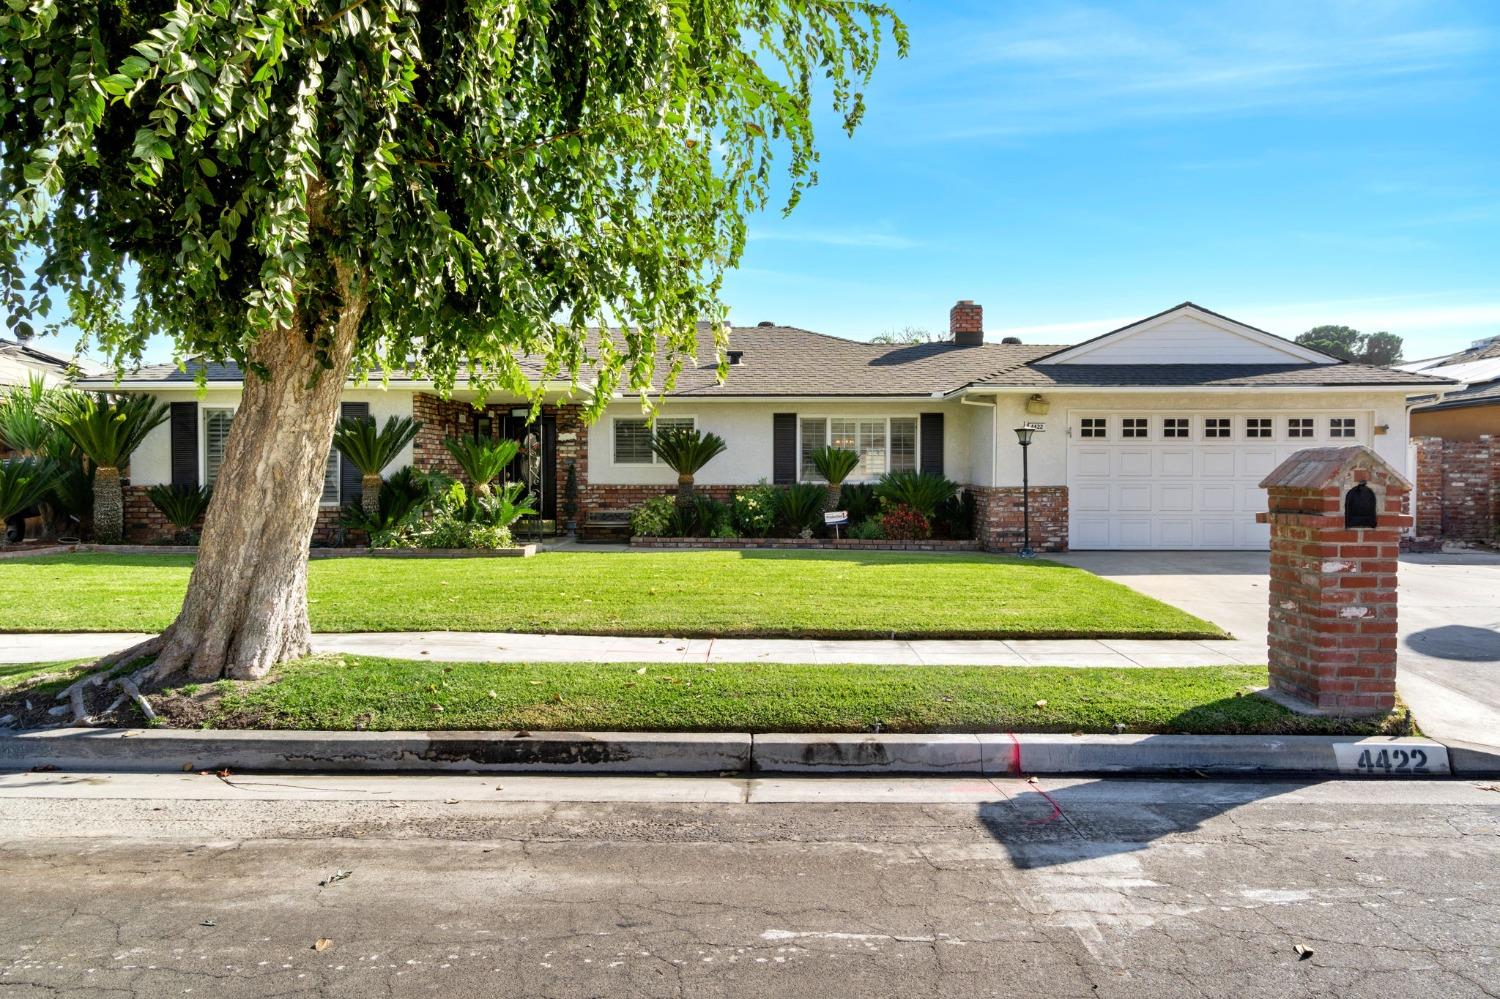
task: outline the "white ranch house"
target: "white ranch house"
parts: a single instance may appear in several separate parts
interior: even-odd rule
[[[855,448],[862,457],[858,479],[905,467],[938,472],[974,491],[978,507],[977,534],[987,548],[1012,551],[1021,541],[1021,454],[1013,428],[1037,428],[1030,454],[1032,541],[1037,549],[1265,549],[1269,536],[1254,516],[1266,503],[1258,481],[1291,452],[1314,445],[1365,443],[1408,478],[1408,401],[1449,383],[1432,376],[1344,362],[1188,302],[1073,346],[985,341],[981,306],[962,300],[950,311],[951,340],[917,345],[874,345],[769,323],[731,329],[729,379],[719,385],[711,343],[663,403],[657,425],[686,422],[724,437],[728,448],[695,477],[704,491],[720,496],[763,479],[779,484],[814,477],[805,456],[824,443]],[[548,387],[540,421],[528,427],[522,400],[486,400],[462,389],[443,400],[428,382],[393,377],[388,386],[350,384],[344,396],[346,414],[416,416],[425,429],[398,462],[453,470],[440,438],[455,435],[510,436],[538,431],[544,451],[543,515],[555,519],[569,464],[577,471],[580,523],[591,510],[624,508],[672,489],[676,477],[650,455],[648,429],[635,398],[620,398],[590,427],[566,387]],[[137,537],[159,529],[140,491],[153,483],[211,483],[241,389],[241,372],[232,364],[193,362],[185,371],[168,364],[122,374],[117,388],[150,393],[174,404],[172,420],[154,432],[132,461],[127,522]],[[332,454],[317,534],[329,541],[337,531],[337,509],[358,496],[359,476]],[[114,378],[83,379],[84,388],[115,388]]]

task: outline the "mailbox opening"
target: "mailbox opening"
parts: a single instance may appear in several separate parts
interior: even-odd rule
[[[1345,528],[1364,528],[1377,526],[1377,498],[1375,493],[1365,482],[1359,482],[1347,492],[1344,499]]]

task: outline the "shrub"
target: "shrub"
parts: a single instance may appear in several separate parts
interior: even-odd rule
[[[728,506],[710,497],[695,495],[688,506],[674,505],[671,524],[671,536],[690,537],[733,536],[730,526],[730,512]]]
[[[408,465],[398,470],[385,480],[378,493],[376,511],[372,514],[364,508],[362,503],[352,503],[345,507],[341,516],[343,526],[366,533],[372,547],[385,547],[393,534],[415,523],[440,494],[446,491],[450,481],[430,473],[423,473]]]
[[[672,528],[675,505],[670,497],[661,496],[650,499],[635,507],[632,511],[630,521],[632,535],[644,537],[669,537]]]
[[[909,541],[930,538],[931,530],[928,520],[921,512],[910,506],[903,504],[890,504],[880,518],[880,525],[886,537],[892,540]]]
[[[152,503],[176,530],[175,540],[181,543],[194,543],[192,527],[205,515],[211,498],[211,487],[180,485],[154,485],[145,491]]]
[[[939,504],[932,519],[934,531],[942,537],[960,540],[968,540],[974,536],[974,522],[976,510],[974,495],[971,490],[962,490],[955,496]]]
[[[519,451],[519,444],[513,440],[482,440],[445,438],[443,443],[479,494],[487,494],[490,490],[490,483],[502,476]]]
[[[873,517],[859,522],[848,531],[847,537],[856,540],[883,540],[887,536],[879,520]]]
[[[779,498],[779,518],[789,537],[810,537],[815,530],[822,525],[822,515],[826,498],[825,486],[817,483],[795,483],[783,488]]]
[[[833,510],[840,492],[840,486],[855,470],[860,462],[858,452],[848,449],[830,446],[826,446],[812,451],[811,458],[815,471],[826,480],[826,509]]]
[[[841,489],[838,508],[847,512],[850,524],[858,524],[879,514],[879,500],[874,485],[867,483],[845,483]]]
[[[776,488],[762,480],[755,486],[738,492],[734,495],[731,505],[731,522],[737,537],[766,537],[774,527],[778,514],[779,496]]]
[[[957,485],[941,476],[930,473],[911,471],[895,471],[882,476],[877,487],[877,492],[886,507],[896,505],[909,507],[922,515],[924,521],[933,516],[938,506],[956,494]]]

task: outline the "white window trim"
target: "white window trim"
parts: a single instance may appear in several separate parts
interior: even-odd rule
[[[206,486],[210,485],[207,473],[207,425],[210,412],[229,412],[231,425],[239,405],[200,405],[198,425],[198,478],[200,483]],[[330,446],[330,452],[336,471],[336,481],[338,485],[335,497],[331,500],[325,500],[320,492],[319,507],[323,509],[339,509],[342,505],[342,454],[334,447]]]
[[[885,467],[889,472],[891,464],[892,437],[890,424],[892,420],[910,420],[915,423],[914,470],[920,472],[922,467],[922,445],[921,414],[895,415],[862,415],[813,413],[797,413],[796,434],[796,481],[825,484],[823,478],[816,476],[804,477],[802,463],[803,442],[802,427],[804,420],[823,420],[825,442],[832,439],[830,421],[835,419],[857,423],[881,421],[885,422]],[[852,476],[845,482],[854,483],[877,482],[881,476],[858,478]]]
[[[615,427],[618,422],[639,422],[646,421],[646,417],[634,417],[612,416],[610,420],[609,444],[610,448],[610,467],[627,468],[648,468],[664,466],[659,457],[653,451],[649,462],[622,462],[617,460],[616,445],[617,441]],[[677,421],[686,420],[691,421],[691,427],[696,431],[698,427],[696,414],[674,414],[661,414],[658,419]]]

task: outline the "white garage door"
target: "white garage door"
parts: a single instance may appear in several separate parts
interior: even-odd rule
[[[1257,483],[1285,458],[1304,447],[1369,443],[1369,415],[1357,412],[1074,412],[1069,415],[1068,464],[1070,547],[1077,549],[1266,549],[1269,544],[1268,526],[1255,523],[1255,513],[1265,510],[1265,494]]]

